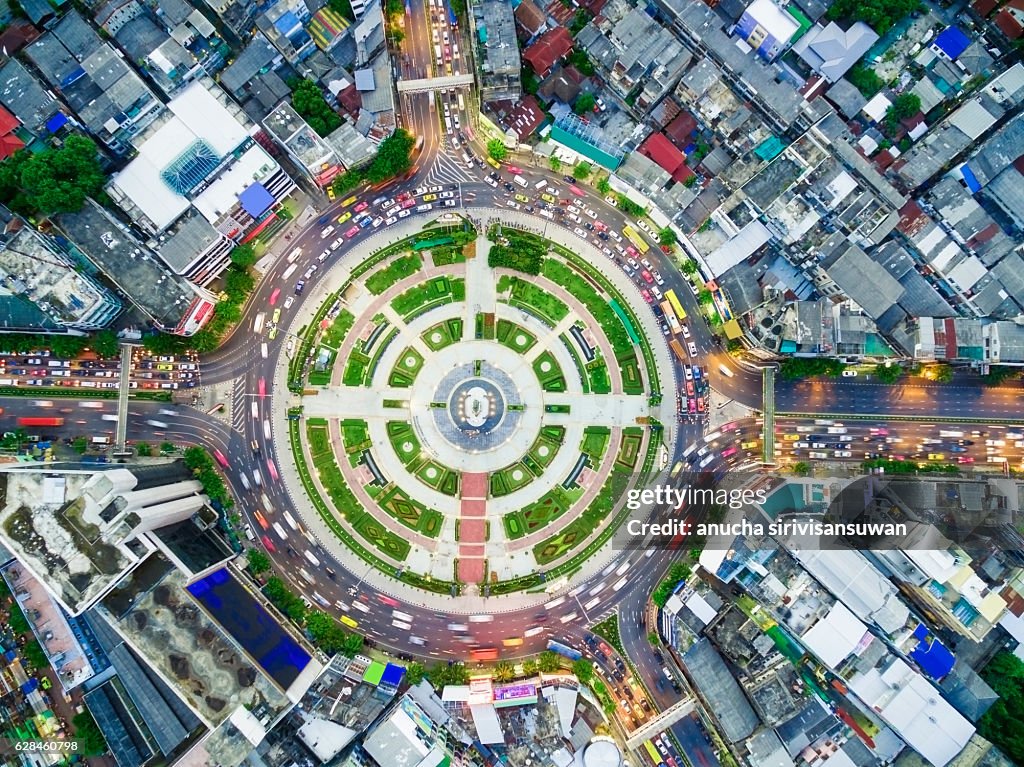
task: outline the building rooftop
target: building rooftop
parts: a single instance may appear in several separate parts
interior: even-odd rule
[[[56,114],[61,105],[56,99],[47,93],[36,78],[30,74],[17,59],[11,58],[0,69],[0,101],[28,128],[34,132],[41,132],[48,120]]]
[[[56,224],[67,239],[66,246],[79,251],[106,274],[131,301],[148,315],[162,328],[173,331],[186,321],[200,296],[190,283],[170,272],[157,256],[90,198],[80,212],[59,214],[56,219]]]
[[[568,30],[564,27],[559,26],[545,32],[522,53],[522,59],[530,64],[536,74],[542,78],[546,77],[556,62],[571,51],[573,46],[573,40]]]
[[[826,26],[816,25],[800,38],[793,47],[793,51],[813,69],[831,83],[837,82],[870,48],[879,39],[879,35],[863,22],[856,22],[845,31],[833,21]]]
[[[232,63],[220,73],[219,82],[227,91],[236,96],[243,93],[248,83],[258,74],[272,69],[274,64],[282,59],[281,55],[270,43],[260,31],[253,38]]]
[[[715,702],[715,715],[722,727],[722,732],[727,742],[734,743],[749,737],[758,726],[759,720],[732,674],[719,654],[707,639],[701,638],[683,655],[682,662],[705,698]]]

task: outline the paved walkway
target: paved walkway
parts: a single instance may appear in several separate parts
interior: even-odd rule
[[[524,609],[548,600],[550,596],[542,594],[529,595],[521,593],[488,599],[472,594],[462,597],[455,606],[447,596],[427,593],[379,573],[369,571],[365,578],[383,591],[411,602],[452,612],[503,612]],[[344,399],[343,412],[357,408],[355,397],[366,405],[373,405],[370,396],[378,403],[386,398],[401,399],[409,390],[392,387],[381,389],[375,387],[366,389],[367,400],[360,389],[346,389],[343,397],[329,389],[320,392],[318,396],[301,398],[276,395],[273,402],[274,424],[283,421],[286,407],[301,402],[306,408],[306,414],[311,415],[319,410],[327,417],[337,417],[338,410],[328,413],[331,407],[341,407]],[[303,304],[293,320],[291,328],[299,328],[308,323],[322,301],[344,281],[357,261],[345,259],[334,264],[317,284],[316,288]],[[367,569],[365,562],[338,541],[315,512],[302,514],[309,529],[334,555],[342,567],[354,572],[364,573]],[[412,217],[398,225],[369,237],[360,252],[372,252],[417,232],[422,226],[422,217]],[[310,504],[303,489],[293,462],[282,461],[281,473],[284,487],[297,509],[307,508]],[[617,269],[606,269],[602,258],[592,246],[584,243],[583,248],[595,254],[590,259],[620,291],[633,298],[632,290],[636,290]],[[585,563],[576,579],[589,579],[619,555],[608,544]],[[358,317],[374,317],[373,305],[380,307],[389,302],[365,293],[346,297],[350,302],[347,307]],[[467,284],[496,286],[496,280],[492,278],[481,283],[479,274],[489,271],[480,267],[486,264],[484,244],[478,241],[478,257],[468,261],[465,267]],[[482,221],[499,215],[508,224],[508,218],[523,218],[522,227],[536,231],[538,222],[531,217],[521,217],[510,211],[491,209],[474,209],[469,212]],[[575,252],[580,252],[581,242],[575,235],[559,226],[546,227],[545,236]],[[605,408],[611,408],[627,421],[635,419],[638,406],[630,408],[608,398],[603,404]],[[648,337],[653,341],[661,337],[660,331],[650,313],[639,312],[641,322]],[[280,356],[275,375],[276,392],[285,392],[287,388],[287,361]],[[402,285],[402,291],[436,273],[442,273],[454,267],[428,267],[411,278],[411,283]],[[672,369],[667,348],[654,350],[663,375]],[[619,427],[615,426],[604,462],[614,461],[619,439]],[[584,411],[574,408],[574,412],[561,420],[565,423],[583,424]],[[442,313],[430,312],[429,319],[424,316],[425,328],[445,318]],[[515,321],[533,332],[539,329],[528,324],[533,322],[521,314]],[[475,312],[472,321],[464,323],[464,333],[471,337],[475,332]],[[438,550],[429,554],[429,560],[433,562],[449,554]],[[601,483],[591,482],[587,492],[597,493]],[[508,307],[495,303],[495,312],[500,315]],[[444,541],[434,541],[435,549],[447,549]],[[411,531],[396,522],[407,539]],[[661,418],[667,429],[672,427],[671,419]],[[513,553],[509,551],[507,556],[518,558],[526,552]],[[611,364],[611,375],[618,375],[617,365]],[[646,403],[646,397],[632,397],[628,399]],[[347,345],[351,350],[351,340],[354,334],[350,333]],[[492,286],[483,296],[492,295],[494,291]],[[368,410],[361,410],[360,417],[365,418]],[[334,371],[336,376],[343,375],[343,369]],[[560,396],[570,399],[572,391]],[[410,556],[407,564],[412,565],[415,557]],[[642,306],[638,300],[632,300],[634,306]],[[544,532],[550,535],[553,529],[549,526]],[[476,300],[475,296],[467,300],[468,305]],[[563,344],[553,344],[551,348],[558,349]],[[415,560],[418,564],[424,557],[416,556]],[[446,577],[451,578],[450,563]],[[399,351],[407,345],[398,343]],[[571,323],[567,322],[562,330],[566,330]],[[555,422],[554,414],[550,414],[551,422]],[[446,524],[445,532],[452,533]],[[579,401],[573,400],[571,404],[578,405]],[[409,325],[419,324],[416,319]],[[338,358],[344,359],[344,351]],[[485,515],[491,510],[485,507]],[[449,553],[455,556],[455,548]],[[335,425],[335,439],[339,438],[337,434]],[[608,355],[609,362],[615,359]],[[585,471],[585,480],[590,478]],[[492,538],[495,531],[492,523]],[[318,477],[313,480],[319,485]],[[545,394],[549,398],[557,396]],[[329,497],[322,492],[324,498]]]
[[[485,554],[488,477],[486,473],[468,473],[462,473],[462,498],[460,504],[458,579],[464,583],[473,584],[482,582],[485,576],[486,564]]]

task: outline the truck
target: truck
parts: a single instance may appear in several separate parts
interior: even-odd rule
[[[18,425],[24,427],[47,426],[53,426],[55,427],[64,425],[65,419],[62,417],[19,417],[17,420]]]
[[[673,338],[669,342],[670,348],[680,362],[680,363],[687,364],[689,363],[689,357],[682,345],[679,341]]]
[[[943,438],[962,438],[965,434],[961,431],[957,430],[940,430],[939,436]]]

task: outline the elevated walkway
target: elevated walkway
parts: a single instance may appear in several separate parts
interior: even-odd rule
[[[427,78],[407,80],[403,79],[398,81],[398,93],[421,93],[447,89],[455,87],[472,86],[475,80],[473,75],[469,74],[458,75],[433,78]]]

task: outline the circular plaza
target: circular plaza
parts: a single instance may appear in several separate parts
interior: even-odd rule
[[[366,563],[411,585],[440,593],[497,595],[525,590],[543,591],[545,582],[576,574],[586,560],[605,547],[621,519],[624,490],[657,471],[665,437],[659,422],[661,381],[672,390],[671,370],[661,337],[644,331],[650,313],[636,290],[605,275],[599,252],[580,254],[530,232],[460,219],[445,226],[435,223],[357,261],[340,262],[327,273],[288,358],[289,429],[294,475],[312,508],[298,507],[303,517],[314,515]]]

